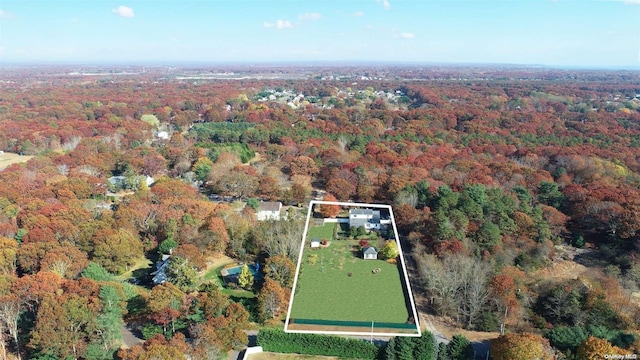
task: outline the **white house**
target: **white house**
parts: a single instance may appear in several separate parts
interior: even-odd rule
[[[376,249],[373,247],[370,246],[363,249],[363,258],[367,260],[376,260],[377,258],[378,253]]]
[[[351,209],[349,212],[349,227],[358,227],[363,226],[367,230],[379,230],[381,225],[380,216],[380,211],[376,210],[368,209]]]
[[[260,202],[259,206],[256,212],[257,221],[273,220],[280,221],[280,213],[282,206],[282,202]]]
[[[321,240],[317,238],[312,238],[311,240],[310,247],[313,248],[319,248],[321,243]]]
[[[159,131],[156,136],[157,136],[157,138],[164,140],[168,140],[169,138],[169,133],[166,131]]]

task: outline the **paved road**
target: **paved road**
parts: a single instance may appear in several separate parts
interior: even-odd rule
[[[423,316],[425,317],[421,317],[420,321],[424,323],[426,330],[432,333],[438,343],[443,343],[448,344],[450,341],[443,333],[436,329],[432,322],[430,320],[428,316]]]
[[[122,346],[127,349],[128,349],[134,346],[142,344],[144,340],[136,336],[130,329],[125,326],[121,326],[121,337],[123,345]]]
[[[247,333],[249,340],[248,346],[250,347],[257,346],[256,340],[257,341],[258,330],[245,330],[245,333]],[[233,350],[229,352],[227,360],[241,360],[243,355],[244,355],[244,349],[239,351],[237,350]]]

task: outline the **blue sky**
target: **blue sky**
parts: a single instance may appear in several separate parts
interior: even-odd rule
[[[100,63],[111,62],[132,63],[305,62],[327,61],[338,62],[413,62],[537,64],[555,66],[612,67],[635,68],[640,67],[640,0],[579,1],[561,0],[205,0],[194,1],[162,0],[83,1],[59,0],[38,1],[27,0],[1,0],[0,5],[0,61],[25,63],[44,62]]]

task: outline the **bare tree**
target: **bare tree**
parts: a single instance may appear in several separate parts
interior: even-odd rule
[[[419,272],[422,278],[424,286],[431,296],[434,305],[436,310],[439,315],[453,315],[459,306],[456,296],[459,286],[460,281],[457,277],[457,274],[446,269],[442,262],[434,254],[426,254],[421,257],[417,258],[418,262]]]
[[[58,169],[59,174],[64,175],[66,175],[65,176],[69,174],[69,169],[68,165],[64,164],[58,164],[60,165],[56,165],[57,171]]]
[[[295,263],[297,262],[304,229],[304,222],[300,219],[291,217],[285,220],[261,222],[258,227],[254,230],[254,235],[257,241],[259,248],[270,256],[283,255],[288,257]]]
[[[489,292],[488,285],[490,270],[489,265],[477,259],[460,254],[454,254],[446,255],[442,260],[431,254],[416,256],[420,273],[425,287],[431,296],[436,310],[440,315],[455,316],[459,321],[463,320],[467,328],[473,327],[488,299]],[[459,319],[461,314],[464,319]]]
[[[19,298],[10,295],[8,296],[4,296],[0,298],[0,326],[5,329],[1,329],[8,331],[16,347],[17,358],[20,359],[20,347],[18,335],[18,321],[21,308],[21,302]]]
[[[467,328],[472,328],[481,313],[483,307],[487,302],[489,295],[489,289],[488,285],[490,269],[489,265],[486,263],[474,258],[464,258],[464,262],[468,265],[464,270],[466,272],[462,286],[460,290],[462,304],[461,308],[465,319]]]

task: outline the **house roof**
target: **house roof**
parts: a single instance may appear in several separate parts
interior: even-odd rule
[[[353,227],[358,227],[362,226],[364,227],[369,221],[366,219],[361,218],[358,218],[354,219],[350,219],[350,226]]]
[[[258,209],[258,211],[270,211],[274,212],[276,211],[280,211],[282,204],[281,202],[260,202]]]
[[[122,183],[127,178],[124,176],[113,176],[107,179],[107,181],[113,185],[116,185]]]
[[[317,242],[319,242],[317,243],[321,242],[321,239],[317,238],[312,238],[311,241],[312,243]]]
[[[350,211],[349,226],[354,227],[364,226],[368,223],[369,224],[376,224],[380,223],[380,211],[376,210],[368,209],[351,209]],[[363,215],[366,217],[359,216],[357,215]]]
[[[356,209],[351,209],[349,212],[350,215],[374,215],[374,211],[375,210],[370,209],[366,209],[354,208]],[[375,211],[376,212],[379,214],[379,211]]]
[[[363,254],[368,255],[373,254],[371,255],[376,255],[378,254],[377,250],[373,247],[370,246],[363,249]]]

